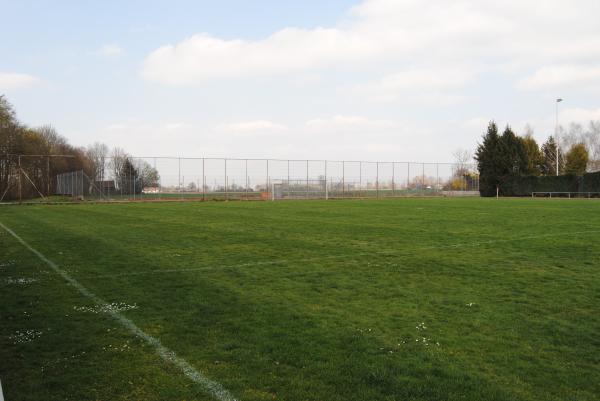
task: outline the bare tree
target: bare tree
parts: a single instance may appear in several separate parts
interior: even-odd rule
[[[102,143],[97,142],[88,146],[85,152],[89,162],[90,176],[91,178],[88,190],[91,193],[94,187],[94,181],[99,182],[101,186],[103,184],[106,166],[106,160],[109,153],[109,149],[107,145]]]
[[[561,126],[559,129],[559,133],[560,147],[565,154],[571,147],[576,144],[581,143],[584,136],[584,131],[582,125],[577,123],[571,123],[568,130],[566,130]]]
[[[567,131],[563,126],[559,127],[560,146],[563,153],[567,153],[574,146],[578,144],[583,144],[588,152],[590,165],[596,165],[600,164],[600,121],[590,121],[586,130],[581,124],[575,123],[571,123]]]
[[[590,121],[588,128],[585,132],[582,141],[585,144],[589,154],[590,159],[597,162],[600,161],[600,120],[598,121]]]
[[[97,142],[93,144],[88,146],[85,153],[89,160],[90,164],[90,169],[91,177],[95,180],[99,181],[103,181],[106,165],[106,160],[109,154],[109,149],[107,145],[102,143]]]
[[[121,187],[120,181],[122,177],[122,173],[129,156],[124,149],[118,147],[114,147],[110,154],[110,158],[109,167],[112,173],[113,177],[115,181],[115,186]]]
[[[138,164],[138,170],[139,178],[141,182],[143,187],[158,187],[160,180],[160,176],[157,170],[147,162],[141,159]]]
[[[461,177],[469,173],[471,169],[471,165],[473,161],[473,157],[472,153],[468,150],[464,149],[458,149],[453,152],[454,161],[455,165],[454,166],[454,176]]]

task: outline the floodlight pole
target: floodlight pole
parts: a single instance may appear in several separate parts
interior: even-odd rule
[[[564,100],[562,98],[558,98],[557,100],[556,98],[556,116],[555,133],[555,137],[556,159],[556,176],[559,176],[559,163],[560,159],[559,148],[559,142],[558,133],[559,129],[558,122],[558,104]]]

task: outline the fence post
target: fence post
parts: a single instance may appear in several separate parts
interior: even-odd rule
[[[227,160],[225,157],[224,161],[224,165],[225,181],[225,200],[228,200],[228,185],[227,168]]]
[[[248,199],[248,161],[246,158],[245,163],[245,197],[247,201]]]
[[[48,155],[47,160],[47,195],[49,198],[50,194],[50,164],[49,162],[50,158]]]
[[[203,201],[207,200],[206,199],[206,183],[205,164],[205,159],[203,156],[202,161],[202,187]]]
[[[392,162],[392,196],[395,197],[395,164],[396,163]]]
[[[22,184],[21,179],[22,181],[21,174],[22,176],[21,161],[21,155],[19,155],[18,158],[18,172],[19,170],[18,178],[19,196],[19,203],[22,203]]]
[[[342,167],[343,171],[342,178],[342,197],[345,198],[345,161],[342,161]]]
[[[307,159],[306,164],[306,199],[308,199],[309,181],[309,162]]]
[[[160,178],[158,183],[155,183],[155,185],[158,185],[158,197],[160,200],[160,194],[162,190],[160,182]],[[156,157],[153,158],[154,171],[157,172],[156,167]]]
[[[269,183],[269,159],[267,159],[266,162],[266,187],[265,189],[267,198],[270,190]],[[274,200],[274,194],[272,194],[273,199],[271,200]]]
[[[358,194],[360,198],[362,195],[362,161],[359,161],[359,192]]]
[[[426,164],[422,163],[422,189],[425,189],[425,176],[424,165]]]
[[[379,162],[376,162],[376,196],[378,200],[379,198]]]
[[[325,199],[328,200],[328,191],[327,174],[327,160],[325,160],[325,182],[324,180],[325,188]]]
[[[181,158],[178,158],[178,187],[180,196],[180,200],[182,199],[181,184]]]
[[[407,192],[408,192],[410,185],[410,162],[407,162]]]
[[[439,191],[439,185],[440,187],[439,180],[439,163],[436,163],[436,191]]]

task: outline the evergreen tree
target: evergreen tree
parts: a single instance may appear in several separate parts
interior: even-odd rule
[[[500,151],[501,167],[502,177],[505,177],[513,175],[521,175],[526,173],[528,169],[528,159],[526,151],[522,141],[512,130],[508,125],[500,138]]]
[[[483,196],[494,196],[496,193],[496,189],[500,182],[499,177],[501,176],[499,159],[500,147],[500,139],[497,126],[495,122],[491,121],[488,126],[486,134],[484,134],[482,143],[478,145],[475,156],[477,163],[480,176],[480,194]]]
[[[556,146],[554,138],[551,135],[546,142],[542,146],[541,150],[542,152],[543,162],[542,166],[543,174],[548,175],[556,175]],[[559,148],[559,155],[558,159],[559,163],[559,174],[562,174],[563,169],[564,165],[564,160],[563,155],[561,150]]]
[[[582,143],[578,143],[573,145],[567,153],[565,157],[565,173],[570,174],[581,175],[585,174],[589,158],[588,152],[585,145]]]
[[[141,193],[141,184],[138,179],[138,170],[134,166],[132,162],[129,157],[126,157],[123,163],[123,165],[120,171],[119,180],[120,187],[123,194]]]
[[[502,184],[515,175],[522,175],[528,171],[528,158],[526,150],[521,139],[515,135],[508,125],[502,135],[498,135],[497,125],[493,121],[489,123],[487,131],[483,138],[483,142],[478,147],[475,158],[478,164],[478,168],[480,175],[480,194],[483,196],[494,196],[498,188],[502,192]]]
[[[524,172],[525,175],[529,175],[538,176],[543,172],[542,167],[544,163],[543,155],[535,139],[533,138],[532,133],[527,133],[524,137],[520,138],[526,154],[527,158],[527,166]]]

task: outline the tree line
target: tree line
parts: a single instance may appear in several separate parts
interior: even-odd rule
[[[100,191],[109,186],[114,190],[123,193],[140,193],[145,186],[156,186],[160,178],[157,171],[146,162],[133,159],[125,150],[116,147],[111,150],[106,144],[96,143],[86,147],[77,147],[72,145],[51,126],[30,127],[18,120],[15,110],[5,97],[0,94],[0,200],[25,199],[55,194],[56,177],[61,174],[81,170],[87,178],[84,191],[90,193]]]
[[[589,160],[600,160],[600,122],[591,122],[587,130],[580,125],[572,124],[568,132],[561,128],[559,131],[560,145],[557,153],[555,138],[551,136],[540,147],[533,137],[533,131],[528,125],[523,136],[516,135],[508,125],[500,135],[496,122],[491,121],[476,151],[475,155],[480,177],[480,193],[484,196],[494,196],[498,193],[502,194],[503,184],[516,177],[533,176],[556,176],[557,166],[559,175],[572,175],[581,176],[586,173]]]

